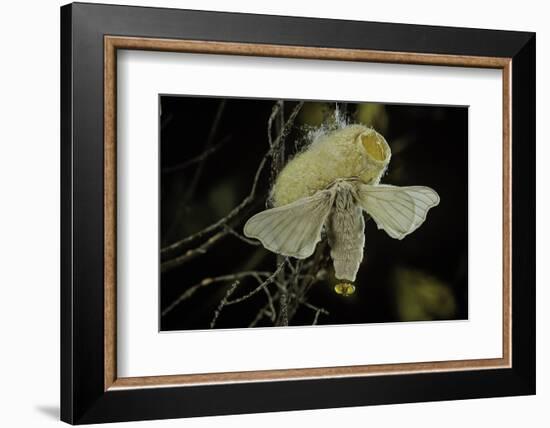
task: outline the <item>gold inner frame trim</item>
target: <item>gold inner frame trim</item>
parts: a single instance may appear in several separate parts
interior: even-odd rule
[[[511,155],[511,100],[512,58],[430,54],[278,45],[146,38],[110,36],[104,36],[104,386],[105,390],[117,389],[228,383],[367,376],[372,375],[389,375],[411,373],[508,368],[512,365],[511,344],[512,315],[511,310],[511,226],[512,211],[511,198],[512,172]],[[503,87],[503,283],[503,318],[502,322],[503,346],[501,358],[370,365],[252,371],[121,378],[117,376],[116,357],[116,208],[116,119],[117,49],[271,57],[429,65],[502,69]]]

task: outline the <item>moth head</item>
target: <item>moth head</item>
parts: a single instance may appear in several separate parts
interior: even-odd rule
[[[373,129],[366,128],[355,138],[355,143],[358,147],[364,158],[365,167],[359,177],[367,184],[378,184],[390,161],[391,155],[391,150],[384,137]]]

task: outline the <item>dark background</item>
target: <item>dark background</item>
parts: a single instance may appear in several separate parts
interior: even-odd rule
[[[318,318],[318,324],[368,323],[467,318],[468,228],[468,111],[466,107],[337,103],[351,123],[360,122],[373,127],[384,135],[392,150],[392,160],[382,182],[397,185],[424,185],[434,188],[441,197],[440,205],[430,210],[426,222],[416,231],[401,241],[392,239],[371,220],[366,223],[365,257],[357,277],[355,294],[349,298],[335,294],[331,280],[316,284],[310,289],[308,301],[331,312]],[[161,247],[194,233],[223,217],[248,194],[257,166],[268,148],[267,121],[276,100],[207,98],[163,95],[160,99],[160,145],[161,149],[160,188]],[[247,270],[274,270],[277,256],[263,248],[251,246],[232,236],[228,236],[201,256],[160,276],[161,312],[191,286],[205,278]],[[217,283],[200,289],[190,298],[160,318],[161,330],[206,329],[231,283]],[[290,156],[303,141],[306,131],[329,119],[336,103],[313,102],[305,104],[286,140],[286,152]],[[245,328],[265,302],[265,294],[259,293],[241,304],[223,308],[215,328]],[[253,214],[264,209],[270,186],[268,167],[262,177],[256,201],[234,229],[241,232],[245,221]],[[304,307],[298,310],[290,325],[311,325],[314,312]],[[254,283],[242,282],[240,295],[254,288]],[[284,101],[285,116],[289,115],[296,102]],[[202,162],[188,163],[205,151],[210,154]]]

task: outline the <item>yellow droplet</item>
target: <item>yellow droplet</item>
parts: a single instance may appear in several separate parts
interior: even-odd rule
[[[355,286],[353,284],[349,283],[339,283],[334,286],[334,291],[338,294],[346,297],[351,295],[354,294],[355,290]]]

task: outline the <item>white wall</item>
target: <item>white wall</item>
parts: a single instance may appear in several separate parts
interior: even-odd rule
[[[59,269],[59,7],[63,2],[56,0],[2,2],[0,16],[1,48],[0,85],[0,205],[0,327],[0,419],[4,427],[34,427],[53,426],[58,423]],[[550,30],[543,2],[534,0],[485,2],[465,0],[457,2],[394,0],[370,2],[354,0],[340,0],[332,2],[284,0],[271,1],[221,0],[149,0],[125,2],[129,4],[333,18],[537,31],[538,79],[537,119],[538,161],[538,226],[538,316],[538,395],[534,397],[507,398],[283,413],[149,422],[140,426],[230,427],[283,426],[357,426],[456,427],[489,425],[503,428],[525,425],[534,427],[547,426],[550,419],[546,408],[550,403],[550,369],[547,364],[550,348],[550,315],[545,302],[549,301],[549,222],[540,220],[550,217],[547,186],[550,180],[550,172],[546,160],[550,158],[547,103],[545,97],[549,95],[549,75]]]

